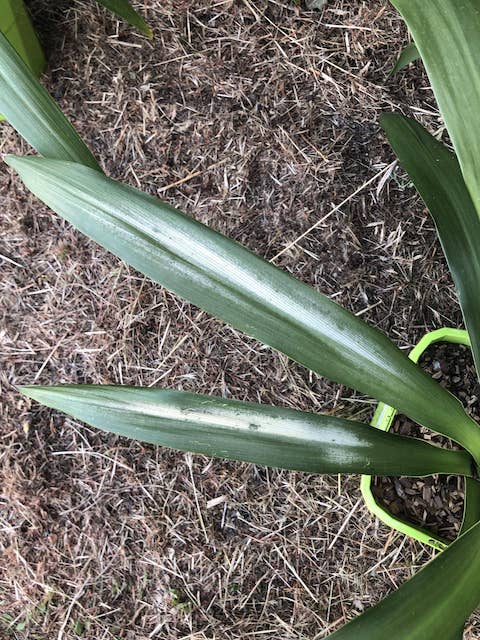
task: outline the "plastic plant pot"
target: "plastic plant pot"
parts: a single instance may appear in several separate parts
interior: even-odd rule
[[[38,76],[44,71],[46,63],[44,54],[39,42],[23,0],[0,0],[0,30],[6,37],[32,71]],[[4,117],[0,115],[0,121]]]
[[[449,542],[427,530],[407,522],[392,514],[378,502],[372,491],[372,477],[363,475],[361,479],[361,489],[364,500],[370,511],[391,528],[409,536],[438,550],[443,550],[448,546]],[[438,342],[446,342],[465,345],[471,347],[470,339],[466,331],[448,328],[444,328],[427,333],[412,350],[409,355],[410,359],[417,363],[420,357],[429,346]],[[370,425],[387,432],[393,423],[397,410],[380,402],[377,407]]]

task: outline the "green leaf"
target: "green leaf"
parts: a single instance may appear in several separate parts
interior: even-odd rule
[[[18,0],[0,0],[0,30],[16,51],[35,75],[40,75],[43,71],[45,67],[45,58],[24,3]]]
[[[478,605],[480,601],[480,522],[459,538],[395,592],[338,631],[327,637],[331,640],[454,640],[462,638],[465,621]]]
[[[467,452],[442,449],[422,441],[385,432],[364,424],[339,418],[262,405],[175,391],[121,386],[62,385],[47,387],[36,386],[22,387],[22,393],[52,408],[62,411],[95,427],[121,435],[155,444],[198,453],[270,466],[316,473],[375,473],[389,475],[427,475],[435,472],[471,475],[473,461]]]
[[[458,157],[464,178],[477,211],[480,212],[480,129],[478,125],[478,114],[480,103],[480,72],[479,59],[480,9],[478,0],[457,0],[453,1],[425,0],[390,0],[404,18],[416,44],[427,71],[434,92]]]
[[[480,521],[480,482],[472,478],[465,478],[465,499],[464,512],[461,530],[460,534],[463,533],[469,529],[478,522]]]
[[[96,1],[117,15],[122,18],[132,26],[136,27],[141,32],[149,38],[153,38],[153,31],[146,23],[139,13],[135,10],[127,0],[98,0]]]
[[[283,352],[312,370],[377,398],[405,413],[417,421],[459,442],[475,456],[480,453],[480,429],[466,414],[458,401],[422,371],[384,335],[310,287],[256,256],[238,244],[195,221],[155,198],[109,179],[100,173],[75,164],[37,158],[8,157],[5,161],[17,170],[29,189],[84,233],[157,282],[244,332]]]
[[[420,55],[416,46],[414,42],[412,42],[403,49],[394,66],[388,75],[389,78],[395,75],[400,71],[416,60],[420,59]]]
[[[46,157],[59,160],[69,160],[83,164],[93,169],[100,170],[96,160],[70,123],[33,73],[28,68],[2,33],[0,33],[0,111],[25,140],[40,153]]]
[[[456,288],[466,327],[470,337],[477,374],[480,374],[480,298],[478,291],[480,280],[480,220],[466,186],[456,157],[440,142],[433,137],[417,122],[397,114],[384,114],[381,119],[381,123],[395,152],[433,217],[438,233]]]

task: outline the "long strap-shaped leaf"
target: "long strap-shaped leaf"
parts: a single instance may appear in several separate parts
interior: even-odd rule
[[[175,391],[120,386],[62,385],[47,387],[36,386],[22,387],[22,392],[50,407],[60,410],[103,430],[159,445],[225,458],[246,461],[269,466],[318,473],[370,473],[393,475],[427,475],[435,472],[471,475],[473,459],[464,451],[451,451],[433,446],[422,441],[381,431],[364,424],[335,417]]]
[[[480,129],[478,125],[478,114],[480,102],[480,66],[479,45],[480,23],[480,0],[391,0],[393,5],[399,10],[405,20],[420,53],[449,133],[455,147],[466,183],[476,208],[480,213]]]
[[[466,186],[456,156],[432,136],[416,121],[397,114],[384,114],[381,119],[381,123],[396,154],[418,191],[434,219],[437,230],[456,288],[465,323],[470,337],[475,364],[480,376],[480,220]]]
[[[87,235],[157,282],[246,333],[283,352],[312,370],[384,401],[421,423],[460,442],[475,456],[480,450],[480,429],[466,414],[458,401],[412,363],[386,336],[313,289],[253,254],[238,244],[191,219],[157,199],[107,178],[98,172],[75,164],[44,159],[7,157],[6,161],[17,170],[27,186],[43,201]]]
[[[127,0],[97,0],[97,2],[116,14],[130,24],[138,29],[149,38],[153,37],[152,29],[149,27],[141,16],[132,6]]]
[[[391,595],[332,635],[328,636],[329,640],[461,640],[463,635],[463,628],[466,620],[480,602],[480,522],[455,541],[442,553],[426,565],[423,569]]]
[[[55,159],[75,161],[100,171],[98,164],[86,145],[43,86],[22,60],[0,31],[0,112],[28,143],[44,156]]]

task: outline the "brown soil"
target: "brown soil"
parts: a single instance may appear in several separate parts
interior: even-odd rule
[[[3,164],[0,168],[0,361],[0,637],[17,639],[160,640],[233,640],[261,636],[264,640],[317,638],[384,597],[426,562],[433,551],[393,533],[370,516],[362,502],[356,477],[310,476],[180,454],[100,433],[19,397],[16,384],[78,382],[156,385],[367,419],[373,402],[320,378],[213,319],[154,284],[76,232],[25,191],[19,180]],[[387,0],[330,0],[321,14],[292,2],[269,0],[186,1],[156,0],[136,3],[156,32],[150,43],[88,0],[28,0],[50,61],[44,82],[91,147],[109,175],[157,195],[270,259],[294,242],[275,262],[383,330],[406,350],[426,331],[442,325],[461,326],[462,317],[432,224],[404,174],[396,168],[385,171],[394,158],[377,124],[380,111],[400,110],[417,116],[434,132],[442,125],[421,64],[415,64],[392,82],[384,83],[389,69],[407,39],[407,31]],[[28,148],[5,123],[0,129],[1,153],[29,153]],[[475,617],[466,638],[480,638]]]
[[[375,477],[372,484],[372,490],[378,501],[382,504],[394,515],[401,519],[426,529],[446,540],[453,540],[458,534],[462,523],[464,502],[464,483],[462,477],[454,476],[437,475],[424,478],[403,478]],[[419,365],[461,400],[474,419],[480,420],[479,386],[470,349],[462,345],[438,343],[429,347],[420,358]],[[453,442],[420,426],[402,415],[397,415],[390,430],[400,434],[424,439],[446,448],[458,448]]]

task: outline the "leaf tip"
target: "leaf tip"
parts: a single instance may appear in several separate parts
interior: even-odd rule
[[[9,166],[13,168],[15,168],[16,161],[18,158],[18,156],[17,156],[9,154],[3,156],[3,161]]]
[[[19,156],[8,154],[2,157],[5,163],[19,173],[22,167],[29,164],[33,161],[39,160],[37,156]]]
[[[385,126],[388,125],[389,120],[390,122],[390,117],[394,114],[385,112],[386,113],[382,113],[379,118],[379,123],[382,128],[385,129]]]
[[[37,385],[25,385],[18,387],[18,391],[23,395],[31,399],[43,404],[47,404],[47,398],[49,394],[49,387],[45,386]]]
[[[33,385],[26,385],[18,387],[18,391],[23,395],[32,399],[37,399],[33,396],[35,396],[35,389],[36,389],[40,388]]]
[[[402,114],[390,112],[385,112],[380,115],[379,119],[379,123],[383,130],[387,132],[388,128],[394,124],[402,120],[407,121],[408,119],[404,116]]]

